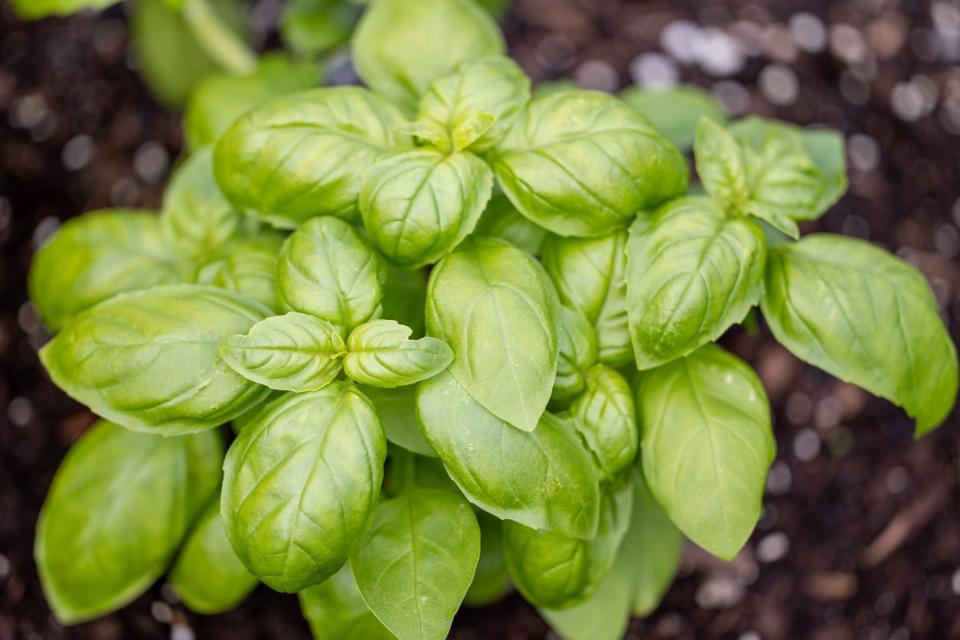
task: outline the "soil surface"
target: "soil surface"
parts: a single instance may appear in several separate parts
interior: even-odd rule
[[[571,77],[587,87],[615,91],[634,83],[679,80],[712,89],[736,113],[755,113],[838,128],[848,136],[851,190],[838,206],[809,228],[869,238],[913,262],[930,278],[956,341],[960,334],[960,154],[960,66],[960,12],[954,4],[886,0],[761,2],[572,0],[519,0],[505,20],[511,52],[537,81]],[[51,385],[35,357],[46,336],[26,300],[25,277],[33,249],[64,219],[101,206],[158,206],[167,174],[182,145],[177,115],[156,105],[138,79],[127,54],[127,21],[123,8],[29,24],[16,21],[7,5],[0,7],[0,569],[0,638],[309,638],[295,599],[260,588],[237,612],[205,618],[188,613],[161,582],[127,608],[102,620],[65,629],[53,620],[43,598],[32,557],[33,528],[51,477],[67,449],[92,422],[92,417]],[[737,330],[723,342],[758,368],[773,404],[779,455],[769,478],[763,520],[741,556],[724,564],[689,546],[678,579],[655,616],[630,624],[630,638],[853,639],[960,638],[960,510],[957,414],[934,434],[914,443],[911,421],[895,407],[804,365],[777,345],[762,326],[755,336]],[[461,611],[450,636],[457,639],[544,638],[549,630],[533,609],[514,595],[492,608]],[[275,1],[260,1],[255,15],[269,15]]]

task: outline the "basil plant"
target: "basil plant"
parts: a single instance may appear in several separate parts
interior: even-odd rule
[[[48,602],[64,624],[97,618],[126,604],[164,575],[189,608],[207,614],[235,608],[258,583],[298,596],[316,638],[443,639],[460,607],[490,604],[516,588],[564,638],[598,640],[620,638],[630,617],[655,610],[674,577],[684,537],[722,559],[734,558],[756,526],[775,445],[767,396],[754,370],[714,342],[758,308],[774,336],[797,357],[903,407],[922,436],[944,420],[957,394],[957,357],[929,285],[915,268],[867,242],[830,234],[799,235],[799,223],[816,219],[842,195],[846,185],[842,137],[753,117],[731,122],[703,95],[633,92],[621,98],[562,86],[531,99],[530,80],[504,53],[504,41],[490,15],[469,0],[378,0],[366,11],[352,40],[353,60],[366,86],[310,89],[273,97],[214,127],[177,167],[160,211],[98,211],[67,222],[36,255],[29,283],[33,303],[54,335],[39,355],[55,384],[103,419],[70,450],[52,485],[37,528],[36,557]],[[699,183],[691,184],[685,153],[691,146]]]

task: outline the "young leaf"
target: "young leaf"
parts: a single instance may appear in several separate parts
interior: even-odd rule
[[[653,216],[639,216],[631,228],[627,249],[627,294],[626,303],[635,358],[639,370],[649,369],[691,353],[704,344],[716,340],[732,325],[741,321],[751,307],[757,304],[763,291],[763,273],[766,257],[766,244],[762,230],[756,224],[742,217],[728,216],[709,198],[693,196],[675,200],[663,206]]]
[[[415,107],[420,96],[424,94],[433,80],[450,72],[463,62],[505,52],[505,42],[492,17],[470,0],[378,0],[364,14],[352,39],[351,52],[354,65],[363,82],[376,91],[410,108]]]
[[[220,502],[219,497],[208,505],[184,543],[169,577],[170,584],[187,607],[196,613],[207,614],[223,613],[238,607],[256,587],[259,581],[250,574],[237,557],[226,536],[220,512]]]
[[[299,56],[309,59],[316,59],[347,40],[351,33],[357,18],[357,10],[354,2],[346,0],[293,0],[285,6],[280,19],[280,34],[285,45]]]
[[[564,236],[598,237],[626,227],[637,213],[685,192],[687,184],[687,167],[681,154],[635,110],[613,97],[595,92],[569,90],[535,99],[528,105],[506,137],[496,148],[492,162],[502,189],[522,214],[551,231]]]
[[[501,521],[482,511],[475,511],[481,532],[481,544],[480,555],[472,582],[464,598],[464,604],[471,607],[483,607],[497,602],[511,591],[511,583],[505,560],[502,541],[502,526]]]
[[[621,548],[619,563],[623,563],[633,579],[633,599],[632,612],[634,616],[642,617],[654,612],[673,581],[679,565],[683,544],[683,536],[649,492],[639,467],[635,467],[632,477],[635,492],[634,497],[631,523]]]
[[[827,234],[816,234],[795,243],[772,246],[766,276],[766,291],[760,307],[775,337],[798,357],[844,380],[852,382],[904,408],[916,421],[916,435],[922,436],[945,420],[957,398],[958,372],[956,349],[941,319],[934,295],[924,277],[908,264],[863,241]]]
[[[238,436],[226,455],[221,508],[228,538],[245,566],[271,588],[284,592],[295,592],[328,579],[342,567],[367,530],[379,496],[386,450],[385,439],[373,406],[354,386],[335,381],[320,391],[283,396],[269,405]]]
[[[558,305],[554,289],[539,263],[526,253],[502,241],[484,238],[473,240],[440,262],[431,273],[428,288],[427,321],[428,333],[441,338],[451,346],[456,357],[449,371],[471,396],[491,413],[519,429],[530,431],[535,428],[549,401],[557,369],[558,345],[555,325]]]
[[[501,519],[510,519],[532,528],[545,529],[568,537],[589,538],[596,534],[600,496],[595,465],[573,431],[572,426],[549,414],[544,414],[537,428],[529,433],[517,429],[493,415],[471,397],[449,371],[420,383],[417,400],[418,417],[423,435],[440,457],[450,476],[472,503]]]
[[[494,177],[487,164],[471,153],[461,152],[446,154],[434,149],[421,148],[397,153],[385,157],[375,164],[366,175],[359,201],[365,227],[372,241],[389,259],[401,266],[416,267],[435,262],[455,248],[475,227],[490,197]]]
[[[491,198],[475,229],[475,234],[479,236],[487,236],[502,239],[534,255],[540,254],[547,235],[547,231],[520,214],[506,196],[497,190]]]
[[[745,155],[738,142],[731,133],[712,120],[703,117],[697,125],[694,147],[697,172],[701,182],[706,190],[725,210],[742,211],[750,197],[750,192]]]
[[[378,258],[356,229],[341,220],[325,216],[307,222],[287,239],[280,254],[277,275],[278,299],[285,309],[314,315],[335,325],[344,336],[355,327],[378,314],[382,297],[380,263]]]
[[[341,640],[347,638],[354,638],[358,640],[394,640],[395,636],[387,630],[366,605],[357,586],[349,564],[345,564],[339,571],[323,583],[307,588],[299,593],[300,606],[304,616],[307,620],[314,640]]]
[[[205,79],[192,93],[185,109],[183,126],[184,134],[189,147],[195,149],[214,144],[230,125],[247,112],[271,98],[316,87],[321,82],[320,73],[314,64],[294,61],[281,54],[267,54],[261,58],[255,72],[248,75],[220,74]]]
[[[560,308],[558,327],[559,357],[557,375],[550,400],[555,403],[565,404],[583,392],[587,385],[586,378],[588,369],[597,361],[597,340],[596,331],[580,310],[564,306]]]
[[[235,373],[218,356],[218,344],[224,336],[246,331],[270,312],[253,300],[220,289],[197,285],[174,285],[117,295],[76,316],[40,352],[40,358],[54,382],[75,399],[89,406],[95,413],[131,429],[173,436],[216,427],[247,411],[265,398],[268,391]]]
[[[651,493],[685,535],[711,553],[727,560],[732,559],[747,540],[760,516],[762,496],[768,470],[775,453],[769,408],[764,391],[755,373],[743,362],[715,345],[707,345],[688,356],[674,361],[638,378],[637,405],[641,435],[642,468]]]
[[[244,218],[222,194],[214,177],[212,149],[206,148],[197,151],[187,158],[174,174],[164,198],[161,220],[168,241],[174,249],[188,258],[195,259],[205,257],[219,250],[240,233]]]
[[[543,264],[555,285],[563,304],[580,310],[596,328],[599,360],[614,367],[625,365],[633,359],[626,306],[626,258],[627,232],[621,231],[601,238],[591,239],[549,237],[544,245],[542,258]]]
[[[376,387],[389,388],[413,384],[421,380],[432,377],[447,368],[453,360],[453,353],[446,343],[436,338],[426,337],[411,341],[411,329],[392,320],[374,320],[359,326],[352,331],[347,342],[347,351],[343,363],[345,373],[356,382]]]
[[[281,316],[274,316],[256,323],[247,334],[236,334],[225,338],[220,342],[219,352],[225,363],[245,378],[273,389],[300,392],[319,390],[334,380],[341,369],[341,357],[346,348],[343,340],[333,325],[316,317],[296,312],[291,312]]]
[[[487,115],[492,119],[481,134],[472,139],[468,135],[453,147],[458,150],[470,147],[471,151],[482,152],[488,150],[502,139],[523,107],[530,100],[530,80],[512,60],[504,56],[497,56],[466,61],[453,72],[433,81],[419,103],[419,118],[436,123],[452,137],[457,131],[465,133],[469,128],[468,123],[479,116]]]
[[[727,117],[724,108],[709,92],[694,86],[682,86],[673,88],[648,88],[632,87],[624,91],[620,96],[623,101],[640,112],[644,116],[669,140],[680,149],[686,151],[692,148],[698,123],[702,116],[718,123],[723,123]]]
[[[212,256],[198,268],[194,279],[199,284],[207,284],[238,293],[256,300],[273,310],[278,310],[276,278],[278,263],[278,258],[284,239],[279,233],[261,231],[257,235],[236,240]]]
[[[373,403],[388,441],[393,444],[422,456],[434,457],[438,455],[426,441],[420,431],[416,413],[416,385],[408,385],[392,389],[362,386],[361,390]]]
[[[358,87],[336,87],[311,90],[271,99],[250,111],[228,129],[215,146],[215,172],[221,189],[237,209],[284,228],[293,228],[316,216],[331,215],[351,221],[357,217],[357,198],[365,171],[379,158],[390,150],[400,149],[410,143],[405,137],[394,135],[394,128],[402,119],[401,113],[385,98]]]
[[[598,364],[588,370],[585,377],[586,389],[571,405],[569,413],[578,431],[593,454],[606,478],[611,479],[633,462],[637,453],[638,439],[636,414],[631,390],[626,380],[615,370],[606,365]]]
[[[37,524],[35,556],[45,596],[59,622],[71,624],[105,615],[125,605],[145,591],[163,573],[195,516],[217,490],[223,453],[219,436],[212,431],[173,439],[133,432],[106,422],[99,422],[71,449],[55,475]]]
[[[408,482],[399,495],[380,504],[369,536],[351,559],[351,565],[364,600],[380,621],[401,640],[441,640],[447,637],[452,621],[471,583],[480,553],[480,531],[476,517],[468,502],[454,490],[420,486]]]
[[[185,279],[165,242],[159,218],[151,212],[121,209],[96,211],[68,221],[36,252],[29,274],[28,288],[31,300],[47,327],[58,331],[70,318],[104,300],[120,293],[181,282]]]
[[[598,531],[594,538],[587,540],[566,537],[546,531],[534,529],[507,520],[503,524],[503,542],[505,559],[512,579],[527,601],[535,606],[557,608],[569,607],[588,598],[598,586],[611,567],[629,525],[634,490],[628,481],[606,490],[602,497]]]

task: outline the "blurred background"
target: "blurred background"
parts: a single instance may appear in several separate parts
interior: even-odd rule
[[[511,53],[536,82],[567,78],[589,89],[617,92],[634,85],[696,84],[712,92],[734,117],[750,113],[840,129],[848,140],[849,194],[821,220],[804,228],[842,233],[877,242],[918,266],[929,277],[956,342],[960,337],[960,3],[898,0],[718,1],[516,0],[502,18]],[[206,618],[188,613],[161,583],[118,614],[65,630],[52,619],[41,592],[31,554],[35,520],[51,478],[66,450],[92,422],[93,417],[50,385],[35,356],[46,336],[25,296],[26,273],[33,250],[66,218],[100,207],[158,207],[169,171],[183,145],[178,112],[161,105],[143,85],[136,56],[127,51],[132,26],[127,6],[36,22],[19,22],[6,3],[0,5],[0,537],[0,638],[309,638],[295,599],[260,588],[241,610]],[[774,407],[778,454],[769,476],[763,517],[749,545],[733,563],[723,563],[690,546],[685,552],[680,575],[657,614],[630,624],[630,638],[848,639],[960,638],[960,509],[957,413],[938,431],[914,444],[911,421],[900,410],[798,362],[762,329],[756,336],[736,331],[723,342],[758,368]],[[547,626],[515,595],[491,609],[463,610],[454,623],[453,639],[546,638]],[[281,0],[257,0],[249,5],[248,29],[260,49],[276,46]],[[339,52],[327,64],[330,79],[347,83],[353,78],[347,54]]]

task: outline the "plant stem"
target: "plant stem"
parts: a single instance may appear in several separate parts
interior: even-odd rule
[[[219,17],[207,0],[187,0],[182,9],[184,19],[191,31],[205,50],[222,68],[230,73],[241,75],[252,73],[257,66],[257,56]]]

